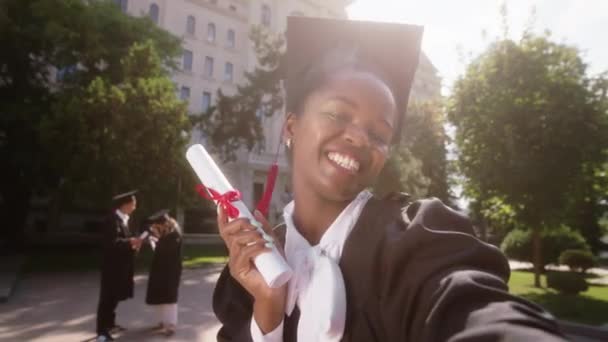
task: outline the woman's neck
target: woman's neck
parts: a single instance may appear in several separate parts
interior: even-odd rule
[[[324,234],[330,226],[351,201],[331,201],[323,198],[315,193],[309,188],[297,189],[294,186],[294,202],[293,221],[300,234],[313,246],[318,244]]]

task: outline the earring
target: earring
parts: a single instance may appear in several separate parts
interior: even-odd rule
[[[290,139],[289,137],[286,141],[286,143],[285,143],[287,148],[290,149],[291,149],[292,141],[291,137]]]

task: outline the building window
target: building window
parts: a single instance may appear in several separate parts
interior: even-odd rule
[[[233,80],[233,64],[229,62],[228,61],[225,65],[225,67],[224,80],[227,81],[232,82]]]
[[[180,99],[184,101],[187,101],[190,97],[190,88],[188,87],[182,86],[180,90]]]
[[[216,27],[214,23],[209,23],[208,25],[207,40],[210,42],[214,42],[216,37]]]
[[[159,8],[157,4],[153,3],[150,5],[149,12],[149,16],[152,20],[154,23],[158,24],[159,18]]]
[[[236,44],[236,35],[234,30],[233,29],[229,29],[227,33],[227,46],[230,48],[234,48]]]
[[[186,71],[192,71],[193,55],[192,51],[186,50],[184,50],[183,55],[183,62],[182,69]]]
[[[128,8],[128,0],[115,0],[115,2],[119,7],[121,10],[121,11],[126,13]]]
[[[196,21],[194,17],[192,16],[188,16],[187,19],[186,30],[187,34],[191,35],[195,35],[196,25]]]
[[[209,92],[203,92],[202,99],[202,111],[205,112],[208,110],[211,105],[211,93]]]
[[[237,7],[234,5],[230,5],[229,8],[232,12],[237,12]]]
[[[262,4],[261,22],[264,26],[269,27],[271,26],[272,20],[272,15],[270,7],[266,4],[264,4],[263,6]]]
[[[215,60],[211,57],[207,56],[205,57],[204,68],[204,75],[210,78],[213,77],[214,61]]]

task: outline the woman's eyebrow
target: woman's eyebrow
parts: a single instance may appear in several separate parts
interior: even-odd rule
[[[353,108],[354,109],[358,109],[359,107],[359,105],[354,101],[344,96],[339,95],[329,98],[329,101],[336,101],[341,102]]]
[[[330,101],[336,101],[341,102],[353,108],[353,109],[357,109],[360,107],[359,106],[356,102],[345,96],[340,95],[336,95],[328,99]],[[391,129],[393,129],[393,125],[383,114],[383,118],[378,120]]]

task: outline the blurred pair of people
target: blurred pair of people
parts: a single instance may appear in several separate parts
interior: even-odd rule
[[[146,299],[146,303],[154,306],[158,316],[160,332],[168,336],[174,333],[177,322],[177,306],[178,292],[182,269],[181,262],[181,234],[177,222],[169,216],[168,210],[162,210],[150,216],[146,221],[146,229],[137,237],[129,226],[130,217],[137,207],[136,190],[114,196],[113,201],[114,209],[108,217],[104,225],[102,239],[102,254],[100,294],[97,312],[97,341],[101,342],[114,340],[112,333],[127,330],[116,323],[116,316],[115,312],[119,302],[133,297],[134,279],[134,264],[135,256],[147,240],[154,251],[149,278]]]

